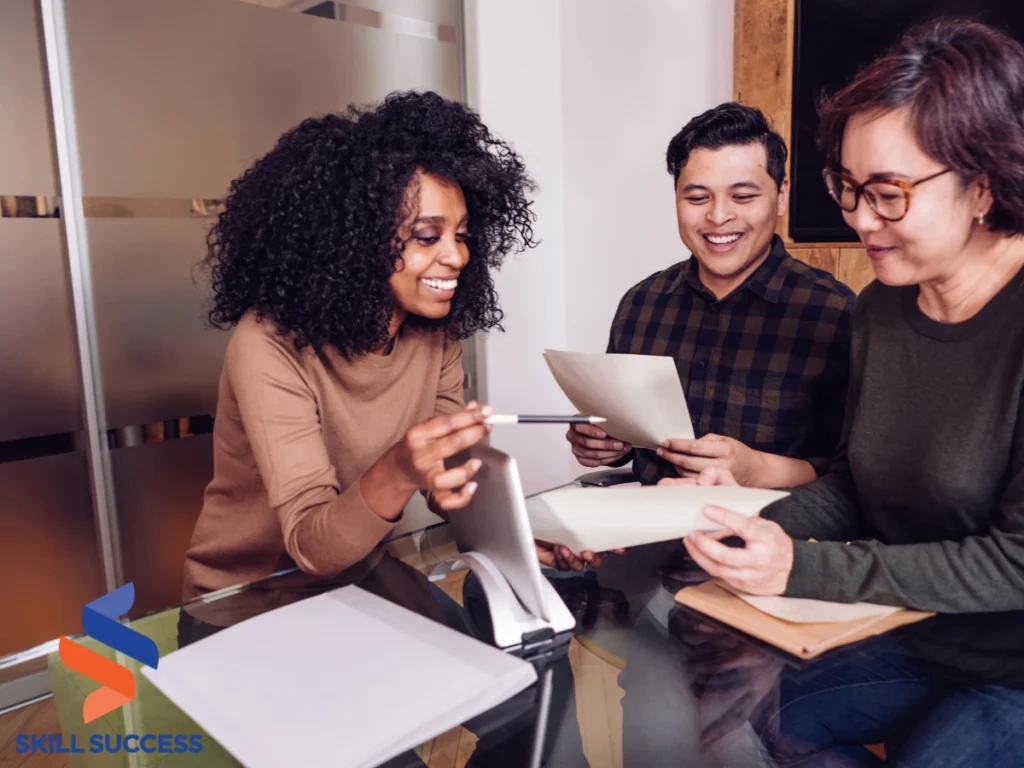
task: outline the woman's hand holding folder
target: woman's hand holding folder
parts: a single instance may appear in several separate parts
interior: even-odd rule
[[[720,507],[708,506],[703,513],[709,520],[723,526],[723,530],[708,532],[693,532],[682,539],[686,549],[695,562],[709,574],[746,593],[757,595],[782,595],[785,591],[793,563],[793,541],[777,523],[758,517],[749,518]],[[739,485],[728,470],[711,467],[705,470],[696,478],[675,479],[670,477],[660,481],[659,485]],[[744,547],[729,547],[720,540],[737,535],[744,540]]]

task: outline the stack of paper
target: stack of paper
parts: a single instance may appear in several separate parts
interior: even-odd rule
[[[764,507],[789,495],[783,491],[727,486],[653,486],[625,485],[606,488],[568,486],[527,498],[527,506],[532,531],[535,539],[564,545],[577,552],[586,551],[600,552],[680,538],[696,530],[719,530],[723,527],[707,519],[702,513],[707,505],[716,505],[749,517],[757,516]]]
[[[537,681],[534,666],[351,585],[250,619],[161,659],[159,669],[143,668],[143,674],[236,758],[250,768],[290,766],[374,766],[412,748],[503,702]]]
[[[673,359],[665,356],[581,353],[547,350],[544,354],[549,367],[563,393],[580,413],[608,419],[601,426],[608,434],[635,447],[653,449],[669,438],[694,439],[694,433],[679,375]]]

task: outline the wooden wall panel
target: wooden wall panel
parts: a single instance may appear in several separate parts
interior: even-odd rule
[[[792,53],[795,17],[795,0],[736,0],[734,36],[734,93],[737,101],[759,107],[774,123],[777,130],[784,136],[789,135],[792,94]]]
[[[864,248],[842,248],[840,252],[839,270],[837,274],[838,279],[850,286],[854,291],[859,293],[867,284],[874,280],[875,276]]]
[[[790,144],[791,130],[794,30],[795,22],[795,0],[735,0],[734,45],[734,97],[738,102],[760,109],[772,123],[776,131]],[[788,212],[779,222],[777,232],[790,244]]]
[[[792,256],[815,267],[829,272],[834,275],[838,275],[840,271],[840,249],[831,247],[811,247],[807,248],[801,247],[802,243],[795,246],[789,246],[788,250]]]
[[[790,147],[792,143],[791,128],[795,0],[735,0],[734,57],[734,97],[737,101],[761,109]],[[821,243],[794,243],[789,236],[789,214],[780,219],[777,231],[783,238],[793,256],[830,272],[858,292],[875,277],[863,248],[851,244]]]

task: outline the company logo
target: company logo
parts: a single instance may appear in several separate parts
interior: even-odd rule
[[[129,753],[165,754],[184,753],[201,753],[204,747],[203,736],[199,734],[146,733],[135,734],[94,733],[90,735],[75,733],[52,733],[48,734],[16,734],[15,741],[17,754]],[[136,680],[131,670],[66,637],[59,639],[59,657],[67,667],[101,684],[101,688],[88,695],[83,705],[83,719],[87,724],[134,700],[136,693]],[[84,606],[82,617],[83,628],[86,635],[152,668],[158,665],[158,650],[154,641],[115,620],[131,608],[135,598],[134,585],[130,583]]]
[[[99,683],[104,686],[88,695],[83,705],[83,719],[86,724],[97,719],[132,701],[137,693],[135,675],[126,667],[62,635],[59,641],[59,657],[67,667]],[[160,659],[155,641],[115,620],[130,609],[135,600],[134,583],[129,583],[85,605],[82,614],[83,630],[87,636],[152,668],[157,668]]]

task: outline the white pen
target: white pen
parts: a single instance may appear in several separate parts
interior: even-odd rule
[[[509,415],[495,414],[485,419],[485,423],[493,425],[512,424],[547,424],[576,423],[597,424],[606,422],[607,418],[592,416],[580,416],[576,415],[570,416],[548,415]]]

